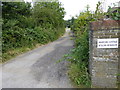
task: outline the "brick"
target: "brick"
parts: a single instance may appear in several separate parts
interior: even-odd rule
[[[104,77],[92,77],[92,86],[98,88],[102,88],[100,87],[105,88],[114,88],[112,87],[116,88],[117,87],[117,83],[116,78],[114,78],[108,77],[110,78]]]
[[[104,20],[102,21],[96,21],[91,23],[91,27],[89,35],[90,41],[89,40],[90,50],[90,69],[92,84],[93,87],[108,88],[113,88],[118,87],[117,82],[118,81],[120,81],[120,76],[118,79],[117,74],[120,73],[120,21],[108,20]],[[119,38],[119,48],[97,48],[97,39],[105,39],[107,38]]]
[[[108,20],[105,20],[101,21],[96,21],[91,23],[91,30],[98,30],[105,29],[103,30],[115,29],[113,28],[117,29],[115,28],[120,28],[120,21]]]

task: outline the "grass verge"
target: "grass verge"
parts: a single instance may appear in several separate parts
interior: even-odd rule
[[[36,44],[35,46],[27,47],[22,47],[16,48],[7,52],[2,54],[2,62],[0,63],[4,63],[17,56],[18,55],[22,54],[26,52],[36,48],[42,45],[40,44]]]

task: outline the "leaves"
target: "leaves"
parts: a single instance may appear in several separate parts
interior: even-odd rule
[[[120,8],[118,7],[113,7],[113,8],[109,6],[108,13],[107,14],[111,19],[116,20],[120,20]]]
[[[33,8],[33,12],[32,12],[34,20],[35,18],[36,24],[37,26],[42,25],[45,23],[52,24],[54,28],[55,27],[59,27],[63,26],[64,22],[64,20],[63,20],[65,12],[64,13],[64,8],[62,8],[60,3],[58,2],[42,2],[38,3],[39,2],[35,3],[35,7]]]
[[[75,38],[75,48],[72,50],[70,54],[66,56],[66,59],[71,62],[71,64],[68,72],[69,76],[71,79],[76,85],[81,87],[81,85],[84,87],[90,87],[90,78],[88,72],[88,67],[87,69],[88,65],[89,53],[89,48],[88,44],[89,46],[88,32],[89,28],[88,27],[90,22],[94,20],[93,17],[92,13],[88,10],[88,7],[87,10],[85,12],[81,12],[77,19],[74,21],[73,26],[73,28],[74,26],[73,31],[76,37]]]
[[[2,35],[3,35],[2,40],[2,44],[3,60],[9,58],[11,54],[10,55],[9,51],[15,50],[22,47],[32,47],[37,45],[35,44],[44,44],[55,40],[64,33],[64,19],[63,21],[64,14],[64,10],[61,6],[61,5],[58,1],[56,2],[50,2],[36,3],[34,7],[32,9],[30,3],[20,2],[2,2],[2,11],[3,11],[2,15],[3,23],[4,23],[2,27],[3,30]],[[0,20],[1,22],[2,24],[2,20]],[[16,54],[12,54],[13,56]]]

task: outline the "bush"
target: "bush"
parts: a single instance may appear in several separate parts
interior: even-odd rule
[[[70,67],[69,65],[69,70],[68,72],[69,76],[76,86],[77,85],[79,87],[91,87],[91,82],[89,74],[88,66],[89,62],[88,64],[89,56],[89,39],[88,35],[89,35],[88,33],[90,25],[90,22],[101,19],[104,17],[102,16],[106,14],[104,13],[100,10],[101,2],[97,2],[99,3],[97,4],[95,13],[91,13],[89,10],[89,6],[87,6],[87,10],[83,12],[81,12],[79,16],[74,21],[71,27],[75,37],[74,38],[75,44],[75,48],[72,50],[70,54],[66,55],[65,58],[66,59],[71,62]]]
[[[109,7],[107,15],[108,16],[112,19],[115,20],[120,20],[120,7],[115,7],[111,8],[113,7]]]
[[[22,52],[24,51],[23,48],[32,48],[36,46],[38,44],[44,44],[55,40],[59,38],[64,32],[64,19],[63,21],[64,13],[65,13],[63,8],[62,8],[60,3],[57,0],[56,2],[52,2],[46,3],[48,2],[40,3],[35,3],[35,5],[32,9],[30,5],[30,3],[20,2],[2,2],[2,6],[3,14],[2,12],[3,25],[2,30],[3,28],[2,37],[2,47],[3,57],[3,61],[5,61],[8,59],[10,59],[10,57],[16,55],[17,52],[20,53],[18,49]],[[55,8],[58,7],[60,8]],[[1,19],[0,21],[2,21]],[[12,51],[12,55],[11,53]]]
[[[88,35],[89,27],[89,23],[95,20],[93,16],[94,16],[87,8],[87,11],[81,12],[77,19],[73,21],[75,22],[73,23],[72,27],[72,31],[74,32],[75,39],[74,37],[75,44],[75,48],[70,52],[72,53],[68,54],[66,59],[71,62],[70,67],[68,72],[69,76],[71,79],[75,84],[76,85],[79,87],[90,87],[91,85],[90,78],[88,70],[88,66],[89,52],[89,40]]]
[[[82,35],[76,37],[75,41],[76,45],[75,43],[76,46],[68,56],[71,57],[66,60],[69,60],[71,62],[70,67],[68,72],[69,76],[71,79],[77,86],[82,87],[90,87],[91,83],[90,85],[90,79],[88,71],[88,66],[89,52],[88,54],[89,50],[89,48],[88,44],[89,46],[88,37],[88,32],[86,31],[82,33]]]

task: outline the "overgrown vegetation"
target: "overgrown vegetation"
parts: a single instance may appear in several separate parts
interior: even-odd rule
[[[75,47],[71,52],[71,53],[65,56],[67,60],[71,62],[70,67],[69,65],[69,70],[68,72],[69,76],[76,86],[84,88],[89,87],[91,87],[91,83],[89,74],[88,67],[89,51],[89,39],[88,34],[90,22],[101,19],[102,18],[104,14],[100,9],[101,2],[100,4],[100,1],[97,5],[96,10],[93,14],[89,9],[89,6],[87,6],[86,11],[80,13],[80,14],[74,22],[71,27],[75,37],[74,39],[75,43]]]
[[[72,28],[73,24],[76,19],[73,17],[71,17],[73,18],[65,21],[65,26],[69,28]]]
[[[87,6],[86,11],[79,13],[81,14],[77,17],[78,18],[73,20],[73,18],[70,20],[68,20],[66,25],[70,27],[73,32],[75,37],[74,39],[75,43],[75,47],[71,52],[70,54],[66,55],[65,56],[66,59],[72,63],[69,66],[69,70],[68,72],[69,76],[76,86],[84,88],[89,87],[91,87],[91,82],[88,69],[89,51],[89,40],[88,33],[90,29],[89,30],[90,24],[90,22],[100,20],[104,20],[105,16],[106,15],[110,17],[107,17],[113,20],[120,20],[120,8],[115,8],[109,7],[108,12],[104,13],[101,7],[101,4],[103,3],[99,2],[98,3],[96,6],[96,11],[94,13],[90,11],[89,10],[89,6]],[[72,22],[73,21],[75,22]]]
[[[12,57],[20,53],[28,50],[35,47],[37,45],[39,45],[47,43],[55,40],[63,34],[65,30],[64,29],[64,20],[63,20],[65,12],[64,11],[64,7],[63,9],[61,3],[56,0],[56,2],[40,2],[34,3],[34,8],[33,6],[32,8],[30,3],[20,2],[2,2],[2,18],[3,22],[2,29],[2,62],[4,62],[11,58]]]
[[[108,17],[114,20],[120,20],[120,7],[114,7],[116,6],[112,7],[109,6],[108,13],[107,12]]]
[[[77,85],[81,87],[81,86],[84,87],[90,87],[90,81],[88,71],[88,66],[89,52],[89,48],[88,44],[89,46],[88,40],[89,42],[88,38],[89,40],[88,35],[88,31],[89,23],[94,20],[92,17],[92,15],[90,11],[84,11],[86,12],[81,12],[79,16],[75,22],[74,25],[73,31],[75,35],[75,47],[72,51],[71,56],[69,59],[71,62],[71,64],[70,69],[68,73],[72,81],[76,83]]]

